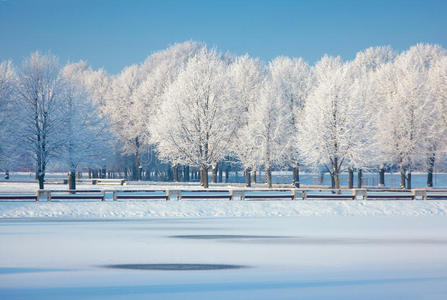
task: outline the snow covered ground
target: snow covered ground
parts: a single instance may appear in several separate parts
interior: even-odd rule
[[[143,201],[130,200],[114,202],[87,201],[83,202],[75,201],[53,202],[0,202],[0,218],[43,218],[47,217],[70,218],[125,218],[170,217],[235,217],[239,216],[254,217],[277,216],[447,216],[447,201],[424,201],[420,200],[414,201],[338,201],[329,200],[321,201],[312,200],[282,201],[239,201],[209,200],[169,201],[157,200]]]
[[[0,299],[299,299],[447,299],[447,218],[443,216],[394,217],[349,217],[331,216],[324,217],[169,218],[123,219],[0,219]],[[224,270],[176,270],[179,264],[202,264],[198,267],[220,264],[241,267]],[[131,268],[152,268],[155,264],[161,264],[175,270],[136,270]],[[124,269],[109,266],[122,264]]]
[[[38,202],[30,201],[26,202],[20,201],[0,201],[0,218],[40,218],[51,217],[74,218],[125,218],[170,217],[230,217],[245,216],[254,217],[277,216],[424,216],[428,215],[447,216],[447,201],[422,200],[412,201],[407,200],[365,201],[305,200],[289,201],[291,200],[261,201],[193,200],[172,201],[156,200],[126,200],[114,202],[110,200],[111,194],[107,193],[108,200],[104,202],[96,201],[78,201],[72,200],[47,202],[43,201]],[[181,189],[199,189],[198,185],[186,185],[174,187],[167,184],[160,183],[155,185],[104,186],[90,185],[79,185],[78,189],[170,189],[174,188]],[[17,192],[33,194],[36,188],[34,183],[2,183],[0,185],[0,193]],[[67,185],[47,185],[46,189],[66,189]]]

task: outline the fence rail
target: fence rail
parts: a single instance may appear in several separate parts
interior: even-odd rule
[[[174,189],[164,190],[160,189],[148,190],[103,190],[99,189],[81,190],[38,190],[34,193],[19,193],[15,192],[5,193],[0,193],[0,201],[22,201],[30,200],[34,201],[71,200],[99,200],[103,201],[110,200],[116,201],[121,200],[163,200],[167,201],[174,200],[211,200],[215,199],[238,200],[252,200],[250,201],[262,200],[366,200],[447,200],[447,189],[375,189],[295,189],[257,189],[187,190]]]

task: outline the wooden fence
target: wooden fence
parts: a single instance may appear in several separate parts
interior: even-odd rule
[[[447,200],[447,189],[382,189],[374,188],[372,189],[233,189],[215,190],[211,189],[205,190],[185,190],[173,189],[165,190],[161,189],[157,190],[153,189],[149,190],[102,190],[98,189],[90,190],[38,190],[34,193],[0,193],[0,200],[6,201],[21,200],[41,201],[64,200],[98,200],[103,201],[110,200],[114,201],[123,200],[163,200],[167,201],[174,200],[216,200],[220,199],[229,200],[259,200],[362,200]]]

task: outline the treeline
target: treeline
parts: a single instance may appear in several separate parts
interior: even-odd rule
[[[417,169],[429,173],[427,184],[431,187],[434,166],[446,153],[447,107],[447,52],[438,45],[418,44],[399,54],[388,47],[375,47],[359,52],[353,60],[344,61],[339,57],[323,56],[313,67],[300,58],[278,57],[267,63],[247,56],[234,56],[195,42],[184,42],[152,54],[143,63],[126,67],[118,75],[109,75],[103,70],[94,70],[83,61],[60,66],[55,55],[34,53],[18,67],[7,61],[0,62],[0,163],[3,170],[17,170],[33,167],[42,189],[48,167],[68,170],[73,178],[76,171],[90,169],[108,170],[111,176],[118,172],[137,180],[148,179],[165,166],[173,166],[165,171],[165,177],[178,181],[180,164],[184,179],[199,176],[204,187],[208,187],[208,170],[212,170],[212,180],[216,179],[218,166],[238,165],[245,170],[248,185],[251,175],[261,170],[265,171],[267,185],[272,186],[271,171],[275,169],[293,169],[293,185],[299,186],[299,170],[303,167],[329,171],[333,187],[339,188],[339,172],[348,171],[352,179],[354,170],[377,169],[381,175],[391,166],[401,172],[401,186],[411,187],[411,172]]]

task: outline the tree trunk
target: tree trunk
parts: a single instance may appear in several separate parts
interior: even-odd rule
[[[354,177],[353,170],[354,169],[350,168],[348,170],[348,187],[349,189],[353,189],[353,180],[354,182],[353,177]]]
[[[190,169],[189,165],[185,165],[183,170],[184,174],[184,181],[189,182],[190,180]]]
[[[220,168],[217,169],[219,169],[218,173],[219,171],[219,180],[218,180],[221,184],[223,179],[223,174],[222,163]]]
[[[379,167],[379,186],[385,186],[385,170],[382,166],[380,169]]]
[[[335,187],[335,181],[334,174],[332,173],[330,173],[331,179],[331,188],[334,189]]]
[[[339,189],[340,188],[339,175],[338,170],[336,174],[334,174],[334,184],[336,189]]]
[[[252,183],[255,184],[256,184],[256,169],[253,169],[252,172]]]
[[[339,189],[340,187],[339,177],[338,160],[337,158],[334,158],[334,163],[332,165],[333,188]]]
[[[218,165],[217,163],[213,163],[212,166],[212,183],[217,183],[217,179]]]
[[[5,174],[4,176],[5,180],[9,180],[10,179],[9,170],[7,170],[6,169]]]
[[[401,168],[400,173],[401,181],[400,186],[403,190],[405,187],[406,179],[405,172],[403,168]]]
[[[229,179],[229,177],[230,167],[228,166],[225,171],[225,183],[228,183]]]
[[[42,173],[38,174],[39,189],[43,190],[44,188],[44,180],[45,174],[43,173]]]
[[[433,187],[433,173],[435,161],[435,154],[433,153],[431,157],[428,160],[427,180],[427,187]]]
[[[358,169],[358,182],[357,187],[360,188],[362,187],[362,169]]]
[[[407,189],[411,189],[412,187],[412,181],[411,183],[412,179],[412,175],[410,170],[407,174]]]
[[[271,168],[269,167],[267,167],[265,171],[265,178],[268,188],[272,188],[272,177]]]
[[[199,169],[201,169],[200,174],[201,172],[201,183],[204,188],[208,188],[209,187],[208,180],[208,171],[207,167],[203,167],[203,166]]]
[[[68,189],[71,190],[75,190],[76,188],[76,178],[75,171],[70,171],[68,174],[68,186],[69,184]]]
[[[300,187],[299,176],[299,167],[297,164],[297,166],[292,168],[292,174],[293,180],[292,178],[292,183],[294,187],[298,188]]]
[[[178,164],[174,164],[172,167],[173,176],[173,180],[174,182],[178,182],[179,180],[179,173],[178,175],[179,171],[178,173],[179,166]]]
[[[141,171],[140,173],[141,167],[140,163],[139,150],[140,144],[139,139],[137,136],[135,139],[135,144],[136,148],[135,153],[135,158],[136,174],[136,179],[137,181],[141,181]]]
[[[246,168],[245,171],[245,179],[246,187],[251,187],[251,181],[250,172],[250,168]]]

